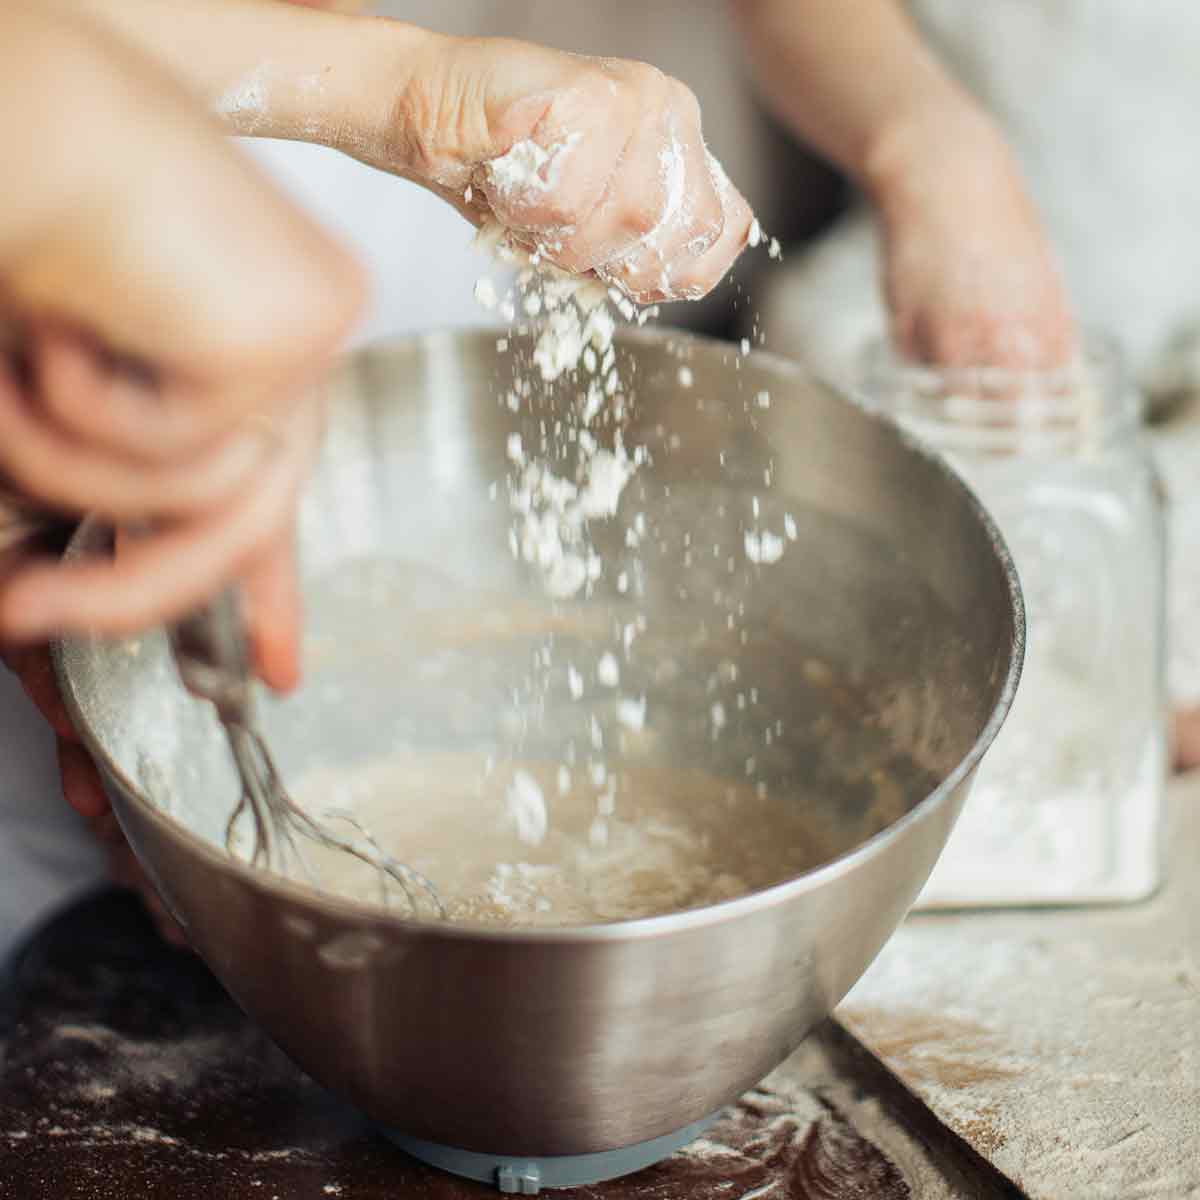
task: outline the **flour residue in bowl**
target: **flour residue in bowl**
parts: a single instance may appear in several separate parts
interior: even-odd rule
[[[342,809],[370,828],[380,844],[433,881],[452,920],[515,926],[564,926],[650,917],[713,904],[784,881],[828,858],[802,804],[764,796],[752,785],[684,767],[639,767],[617,773],[569,769],[554,761],[493,764],[475,755],[413,754],[368,762],[356,768],[314,768],[294,780],[293,794],[311,813]],[[317,851],[310,857],[322,889],[370,903],[379,899],[378,876],[348,856]]]

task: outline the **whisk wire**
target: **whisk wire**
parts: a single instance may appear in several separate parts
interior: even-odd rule
[[[359,822],[346,813],[329,814],[354,829],[353,839],[334,834],[292,800],[255,721],[248,658],[235,595],[226,593],[209,607],[172,629],[171,643],[182,681],[194,695],[213,703],[226,733],[243,791],[225,826],[226,848],[236,854],[238,825],[248,811],[252,821],[252,843],[247,857],[250,864],[287,876],[294,864],[318,887],[319,877],[300,849],[297,838],[350,855],[378,874],[382,904],[390,905],[399,893],[410,915],[445,917],[447,913],[435,887],[425,875],[391,857]]]

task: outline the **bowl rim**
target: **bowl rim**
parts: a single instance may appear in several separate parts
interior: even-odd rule
[[[650,917],[558,927],[503,927],[489,924],[406,917],[372,903],[324,892],[251,865],[229,854],[156,806],[108,753],[85,720],[68,664],[71,647],[92,641],[89,635],[57,637],[51,643],[52,663],[68,714],[91,756],[141,813],[166,835],[182,841],[219,871],[232,874],[249,888],[309,908],[317,908],[328,918],[408,936],[536,945],[595,943],[651,939],[691,931],[753,915],[850,874],[943,805],[974,772],[1007,718],[1021,677],[1026,647],[1026,607],[1015,563],[999,528],[974,490],[944,456],[924,444],[856,392],[833,384],[797,360],[756,348],[744,356],[735,343],[671,328],[620,330],[616,344],[679,345],[694,354],[754,359],[782,376],[815,381],[871,421],[886,428],[908,450],[931,465],[960,494],[980,524],[1004,576],[1013,622],[1007,670],[992,710],[974,742],[938,785],[895,821],[828,862],[766,888],[711,905]],[[343,371],[368,356],[493,340],[499,335],[495,326],[427,332],[386,339],[346,353],[338,368]],[[78,556],[104,526],[91,515],[82,521],[66,549],[66,557]]]

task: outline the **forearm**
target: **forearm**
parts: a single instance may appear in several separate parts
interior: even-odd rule
[[[372,159],[372,138],[383,137],[391,122],[390,104],[405,85],[405,71],[416,71],[442,38],[398,21],[343,15],[270,0],[61,0],[67,6],[114,31],[172,72],[234,133],[317,142]]]
[[[939,139],[933,130],[969,127],[972,138],[989,128],[989,121],[928,50],[898,0],[732,0],[762,89],[769,102],[787,124],[876,195],[887,190],[893,178],[918,147]]]
[[[594,271],[642,302],[704,295],[718,281],[744,246],[753,220],[745,200],[715,166],[702,139],[697,103],[682,83],[639,63],[570,55],[532,44],[493,38],[452,38],[392,20],[332,14],[270,0],[43,0],[72,10],[182,83],[235,132],[328,144],[382,170],[413,179],[442,197],[477,224],[496,220],[525,248],[545,247],[557,266],[576,273]],[[513,186],[489,167],[520,142],[531,142],[547,162],[536,181]],[[664,155],[673,155],[669,181],[662,169]]]

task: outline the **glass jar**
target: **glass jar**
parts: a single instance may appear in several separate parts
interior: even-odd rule
[[[1156,889],[1161,877],[1160,845],[1168,748],[1164,671],[1164,519],[1161,491],[1142,431],[1141,403],[1113,346],[1096,339],[1073,368],[1038,374],[991,369],[935,370],[903,364],[884,346],[874,346],[864,358],[860,380],[865,399],[950,460],[989,508],[1013,553],[1027,604],[1028,646],[1023,677],[1009,719],[983,763],[958,827],[919,904],[924,907],[1108,903],[1141,899]]]

